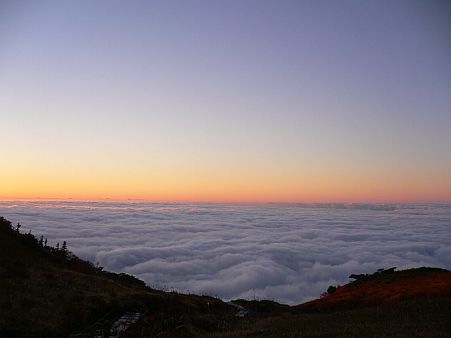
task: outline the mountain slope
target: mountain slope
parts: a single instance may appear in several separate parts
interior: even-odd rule
[[[356,280],[329,293],[325,293],[322,298],[299,305],[296,307],[304,312],[327,312],[349,310],[393,303],[409,299],[423,297],[451,297],[451,272],[443,269],[425,267],[421,268],[398,271],[389,270],[377,272],[371,275],[351,275],[351,279],[355,276]]]

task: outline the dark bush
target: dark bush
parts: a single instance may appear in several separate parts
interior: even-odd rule
[[[337,287],[333,286],[329,286],[327,290],[327,293],[330,294],[334,293],[337,289]]]

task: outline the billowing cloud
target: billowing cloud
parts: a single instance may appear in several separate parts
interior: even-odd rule
[[[379,268],[429,266],[451,268],[451,205],[348,205],[344,204],[314,205],[246,205],[141,203],[34,201],[18,202],[2,201],[0,205],[0,214],[14,222],[21,222],[23,231],[31,229],[34,234],[46,236],[52,244],[66,240],[71,251],[84,258],[97,262],[109,270],[131,273],[141,278],[153,287],[217,296],[227,299],[240,298],[272,299],[284,303],[295,304],[317,297],[330,285],[346,283],[349,274],[373,272]]]

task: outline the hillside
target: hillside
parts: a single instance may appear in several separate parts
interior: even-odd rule
[[[128,327],[121,337],[243,337],[247,336],[304,337],[449,337],[451,330],[451,272],[442,269],[424,268],[399,271],[392,269],[379,271],[371,275],[352,275],[353,282],[337,288],[331,288],[319,299],[292,307],[269,301],[254,301],[238,300],[228,303],[212,297],[181,294],[150,289],[141,281],[130,275],[110,273],[76,257],[65,248],[58,249],[47,246],[30,234],[23,234],[4,219],[0,217],[0,337],[91,337],[102,332],[113,332],[112,327],[117,327],[119,317],[136,317],[136,322]]]
[[[10,222],[0,217],[0,337],[64,337],[72,333],[81,332],[89,336],[99,329],[108,329],[116,318],[129,311],[139,312],[144,315],[151,311],[153,316],[157,315],[161,317],[156,325],[162,331],[171,329],[176,324],[170,316],[190,310],[190,319],[195,320],[197,315],[203,317],[199,327],[210,325],[211,317],[204,309],[213,309],[213,316],[232,317],[236,309],[219,300],[209,297],[188,296],[154,290],[145,286],[143,282],[129,275],[105,272],[89,263],[80,259],[69,253],[64,255],[61,250],[40,245],[38,240],[30,234],[22,234],[12,228]]]
[[[356,280],[339,288],[332,288],[331,292],[326,292],[322,298],[305,303],[295,307],[305,312],[319,313],[349,310],[387,304],[395,303],[409,299],[425,297],[451,297],[451,274],[448,270],[433,268],[419,268],[400,271],[394,271],[394,269],[382,270],[370,275],[352,275],[349,277]]]

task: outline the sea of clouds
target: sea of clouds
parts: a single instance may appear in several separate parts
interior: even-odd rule
[[[428,204],[420,205],[322,204],[313,205],[299,204],[282,205],[278,204],[250,205],[155,203],[143,202],[12,201],[0,201],[0,215],[15,223],[20,222],[24,232],[30,231],[38,237],[44,234],[52,245],[66,240],[70,250],[82,258],[97,262],[108,270],[133,274],[144,280],[152,287],[221,297],[225,299],[245,298],[250,299],[270,299],[289,304],[296,304],[319,296],[328,286],[346,283],[351,273],[369,273],[381,268],[397,267],[401,269],[410,267],[431,266],[451,269],[451,205]]]

